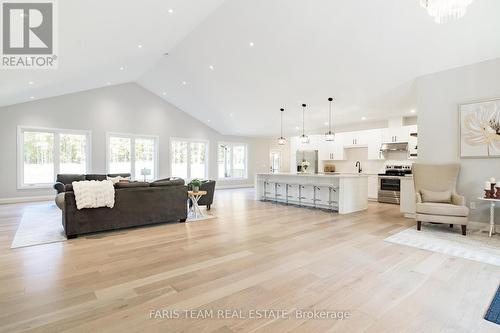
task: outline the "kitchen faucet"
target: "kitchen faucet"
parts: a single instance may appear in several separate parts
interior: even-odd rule
[[[360,161],[357,161],[355,165],[358,169],[358,173],[361,173],[362,171],[361,165]]]

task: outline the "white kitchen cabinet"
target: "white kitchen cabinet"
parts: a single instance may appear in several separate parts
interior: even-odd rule
[[[388,128],[383,129],[382,134],[382,139],[383,143],[391,143],[404,142],[408,142],[409,136],[409,130],[408,126],[404,126],[406,127]]]
[[[377,201],[378,197],[378,176],[376,175],[369,175],[368,178],[368,199],[372,201]]]
[[[344,160],[344,143],[343,141],[344,133],[340,133],[335,135],[335,141],[326,141],[324,136],[320,139],[319,148],[319,160]]]
[[[415,193],[413,177],[401,177],[400,198],[400,212],[404,214],[405,217],[411,218],[415,217],[416,205],[416,195]]]
[[[375,129],[371,130],[367,130],[365,135],[367,139],[368,145],[368,160],[381,160],[385,159],[384,155],[383,154],[380,150],[382,143],[382,130],[380,129]]]
[[[345,132],[343,137],[344,147],[363,147],[367,146],[369,141],[367,133],[369,131],[356,131],[354,132]]]

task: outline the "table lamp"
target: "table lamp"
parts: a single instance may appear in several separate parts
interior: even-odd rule
[[[144,169],[141,169],[141,174],[144,178],[144,182],[146,182],[146,177],[150,175],[151,175],[151,169],[146,168],[142,168]]]

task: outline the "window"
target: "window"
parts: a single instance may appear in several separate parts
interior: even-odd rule
[[[130,173],[133,180],[154,180],[158,175],[158,137],[149,136],[111,133],[107,133],[108,150],[107,159],[107,173]]]
[[[247,144],[231,143],[218,143],[218,150],[217,154],[218,158],[218,175],[219,179],[230,179],[247,178]]]
[[[272,151],[270,152],[270,156],[271,172],[274,173],[279,172],[281,168],[281,152],[279,151]]]
[[[208,177],[208,142],[206,141],[195,140],[176,138],[171,138],[171,175],[174,177],[179,177],[185,179],[191,179],[198,178],[203,179]]]
[[[84,131],[21,127],[18,128],[18,157],[19,155],[18,184],[19,188],[47,187],[52,185],[58,173],[72,173],[83,174],[90,171],[90,131]]]

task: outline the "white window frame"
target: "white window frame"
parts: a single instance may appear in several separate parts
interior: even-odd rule
[[[86,145],[86,173],[92,173],[92,134],[90,130],[84,130],[64,129],[40,127],[20,125],[17,128],[17,189],[27,189],[48,188],[52,187],[60,170],[60,135],[62,134],[85,135],[87,140]],[[32,132],[49,133],[54,134],[53,158],[54,162],[54,175],[52,183],[24,184],[24,132]]]
[[[217,143],[217,179],[221,181],[228,180],[244,180],[248,179],[248,145],[247,143],[237,142],[233,142],[221,141]],[[219,169],[218,156],[218,150],[220,145],[227,145],[231,147],[231,159],[230,163],[231,167],[231,174],[233,174],[234,166],[234,161],[233,152],[234,146],[245,146],[245,165],[244,176],[242,177],[233,177],[235,176],[227,177],[219,177],[219,172],[218,167]]]
[[[205,166],[205,178],[208,179],[209,177],[209,164],[210,159],[209,158],[210,144],[209,140],[199,139],[186,138],[176,137],[170,137],[169,144],[169,161],[170,175],[172,178],[172,168],[173,154],[172,143],[175,141],[187,142],[187,181],[192,180],[191,176],[190,159],[191,149],[189,143],[201,143],[205,144],[206,149],[205,154],[206,161]]]
[[[283,161],[282,159],[283,155],[281,150],[271,149],[270,152],[269,156],[270,160],[270,171],[273,172],[273,168],[272,170],[273,164],[273,160],[272,158],[273,154],[278,154],[279,156],[279,167],[277,171],[278,172],[280,172],[282,169],[282,165]]]
[[[130,171],[131,179],[135,181],[135,139],[153,139],[155,143],[154,158],[154,171],[153,178],[157,180],[159,173],[159,136],[149,135],[136,134],[113,132],[106,132],[106,171],[109,175],[110,171],[110,138],[113,137],[126,138],[131,140],[131,162],[130,160],[131,166]]]

